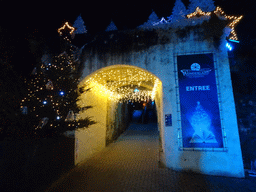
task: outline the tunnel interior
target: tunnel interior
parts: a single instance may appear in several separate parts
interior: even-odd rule
[[[77,144],[76,148],[78,152],[77,159],[83,159],[98,151],[118,139],[119,136],[128,128],[131,123],[144,124],[155,123],[159,132],[162,127],[162,84],[159,78],[147,70],[138,67],[127,65],[114,65],[97,70],[83,80],[80,85],[90,90],[82,95],[78,103],[79,106],[84,107],[89,105],[91,108],[84,112],[79,114],[79,118],[91,117],[96,123],[86,130],[76,132],[76,136]]]

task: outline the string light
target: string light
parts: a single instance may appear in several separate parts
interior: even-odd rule
[[[235,17],[237,16],[229,16],[225,14],[223,10],[219,7],[218,6],[214,12],[215,14],[219,16],[223,16],[226,20],[227,19],[232,21],[227,25],[231,28],[231,33],[229,39],[237,41],[238,40],[237,35],[235,31],[235,27],[238,23],[243,17],[244,16]]]
[[[206,16],[204,15],[210,16],[211,14],[211,12],[203,12],[198,6],[195,11],[195,12],[192,13],[187,15],[188,18],[190,18],[194,17],[198,15],[201,16]]]
[[[216,7],[215,11],[214,12],[218,17],[222,17],[226,19],[232,21],[227,26],[231,28],[231,32],[229,36],[229,39],[233,40],[238,41],[237,35],[235,31],[235,27],[238,23],[243,17],[244,16],[235,17],[237,16],[229,16],[225,14],[223,10],[219,7]],[[198,6],[195,11],[195,12],[192,13],[187,15],[188,18],[191,18],[197,16],[205,16],[205,15],[209,16],[213,13],[209,12],[203,12]]]
[[[63,31],[67,26],[70,30],[70,32],[68,33],[72,34],[74,32],[75,28],[69,25],[68,22],[64,22],[66,23],[61,27],[58,29],[58,33],[59,33],[61,37],[62,33],[62,29]]]
[[[55,94],[55,92],[49,92],[55,88],[59,86],[57,85],[56,84],[54,88],[52,82],[50,78],[45,78],[45,74],[47,69],[47,67],[49,71],[50,69],[62,71],[71,69],[74,70],[75,68],[72,61],[73,59],[73,55],[67,55],[65,53],[55,57],[55,64],[53,63],[42,64],[37,71],[37,72],[36,76],[29,81],[25,80],[24,82],[28,84],[29,87],[27,96],[22,99],[20,105],[21,109],[27,108],[29,110],[28,113],[32,114],[36,117],[40,117],[40,108],[45,107],[46,104],[47,106],[50,100],[50,105],[49,105],[57,114],[57,115],[54,120],[60,120],[62,117],[62,113],[61,115],[60,108],[62,107],[62,103],[66,97],[62,97],[70,94],[72,90],[71,88],[68,92],[64,92],[61,88],[57,93],[58,95]],[[49,90],[48,95],[47,95],[43,98],[41,98],[39,94],[37,96],[37,92],[41,91],[45,91],[43,90]],[[52,85],[50,89],[47,89],[47,86],[46,86],[49,81]],[[70,105],[72,103],[64,101],[65,102],[64,106]],[[31,101],[35,102],[35,106],[30,106]],[[59,81],[67,79],[63,76],[58,79],[61,80]],[[57,127],[52,124],[49,125],[52,127]],[[65,62],[61,61],[65,59]],[[72,52],[71,48],[70,51]],[[25,106],[28,105],[29,107]],[[60,97],[57,96],[62,96]]]
[[[93,89],[91,90],[98,93],[96,94],[103,97],[107,97],[111,100],[116,102],[135,101],[145,101],[154,98],[159,84],[160,80],[152,74],[148,72],[138,68],[134,67],[119,65],[121,66],[116,66],[109,69],[104,69],[92,75],[86,80],[84,84]]]

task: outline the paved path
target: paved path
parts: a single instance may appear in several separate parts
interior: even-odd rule
[[[194,191],[198,192],[211,191],[256,191],[255,179],[240,179],[221,177],[208,176],[192,173],[186,173],[176,172],[166,168],[159,168],[158,165],[159,136],[157,130],[156,124],[140,125],[142,124],[132,124],[129,128],[116,142],[111,144],[102,151],[97,154],[89,160],[73,169],[69,174],[55,182],[47,192],[54,192],[89,191],[130,192],[169,191],[178,191],[190,192]]]

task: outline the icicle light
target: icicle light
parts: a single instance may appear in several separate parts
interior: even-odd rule
[[[102,96],[107,97],[112,100],[120,102],[125,102],[129,101],[132,102],[141,101],[145,101],[150,99],[154,100],[157,91],[161,82],[157,77],[150,73],[138,68],[132,67],[123,66],[119,66],[116,68],[104,69],[94,74],[85,81],[84,84],[93,89],[91,90],[97,92],[97,94]]]

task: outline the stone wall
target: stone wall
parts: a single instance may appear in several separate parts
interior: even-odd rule
[[[75,134],[76,139],[75,146],[75,164],[81,163],[91,157],[96,153],[102,150],[105,146],[109,144],[118,138],[128,127],[130,118],[129,114],[129,110],[127,104],[123,103],[115,102],[111,102],[106,95],[102,94],[100,88],[88,85],[91,89],[86,94],[82,95],[79,105],[86,106],[93,106],[84,112],[79,114],[79,118],[89,117],[97,123],[92,125],[88,128],[81,130],[76,131]]]
[[[109,101],[108,100],[107,115],[106,135],[106,146],[114,141],[128,128],[130,121],[129,109],[130,109],[126,103],[117,103]]]
[[[107,98],[100,94],[99,93],[97,89],[92,89],[82,96],[80,105],[88,106],[92,106],[93,107],[80,114],[79,118],[88,117],[88,116],[92,118],[96,123],[87,128],[80,130],[76,131],[75,134],[76,139],[75,144],[75,164],[77,164],[91,157],[97,152],[101,151],[106,145],[105,138],[106,140],[106,125],[107,119],[106,121],[107,107]]]

